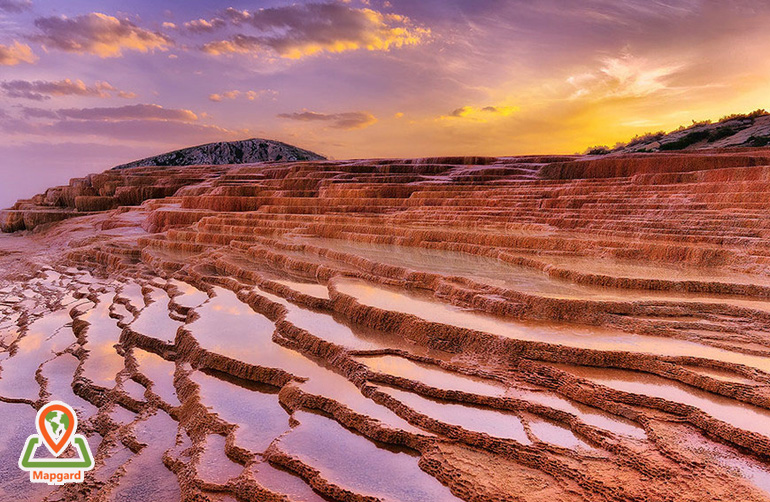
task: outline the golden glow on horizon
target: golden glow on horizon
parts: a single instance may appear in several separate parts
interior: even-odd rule
[[[575,153],[596,145],[612,145],[646,132],[667,131],[700,120],[770,107],[769,4],[757,1],[710,3],[693,0],[672,0],[651,5],[639,0],[528,3],[443,1],[439,2],[328,0],[289,3],[266,1],[262,9],[240,10],[220,4],[190,6],[189,12],[138,0],[133,13],[98,12],[106,6],[95,2],[88,8],[39,0],[12,20],[19,26],[18,36],[0,41],[0,63],[7,75],[0,84],[5,104],[0,109],[5,149],[26,165],[30,154],[71,160],[72,166],[91,154],[94,170],[149,155],[205,142],[260,137],[281,140],[334,158]]]

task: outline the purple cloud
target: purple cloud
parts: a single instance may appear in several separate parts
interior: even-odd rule
[[[64,79],[57,81],[31,81],[17,80],[0,82],[0,87],[8,97],[29,99],[39,101],[51,99],[52,96],[66,96],[70,95],[92,97],[107,98],[113,96],[128,98],[135,97],[134,93],[119,90],[107,82],[99,81],[90,86],[79,80]]]
[[[154,104],[138,104],[118,107],[74,108],[51,110],[26,107],[22,109],[24,116],[32,118],[53,118],[110,122],[132,120],[194,122],[198,120],[198,116],[190,110],[167,108]]]
[[[428,29],[416,26],[405,16],[383,13],[367,8],[354,8],[342,3],[329,2],[323,3],[298,4],[252,11],[229,8],[225,12],[225,18],[233,25],[255,29],[259,34],[239,33],[227,39],[208,43],[203,46],[203,50],[211,54],[240,53],[251,53],[269,50],[283,57],[295,59],[321,52],[336,53],[360,49],[386,51],[393,47],[418,44],[430,33]]]
[[[310,111],[301,111],[303,112],[286,113],[278,114],[278,117],[297,121],[310,122],[318,121],[319,122],[328,122],[334,128],[349,130],[365,128],[377,122],[377,118],[370,113],[361,111],[327,114]]]
[[[0,10],[9,13],[20,13],[29,10],[32,6],[31,0],[0,0]]]
[[[190,110],[167,108],[156,105],[145,104],[118,107],[82,108],[73,108],[53,110],[39,108],[21,107],[19,116],[0,115],[0,127],[6,135],[39,136],[62,138],[71,138],[87,136],[100,137],[123,141],[139,141],[149,143],[166,144],[170,142],[192,142],[242,138],[254,135],[252,131],[245,129],[230,129],[216,125],[199,123],[197,115]]]

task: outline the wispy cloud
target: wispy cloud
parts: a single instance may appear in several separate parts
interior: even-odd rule
[[[509,116],[518,110],[519,107],[498,105],[496,106],[489,105],[483,107],[465,106],[455,109],[447,115],[440,116],[441,119],[468,119],[476,121],[485,121],[493,118]]]
[[[31,9],[32,5],[31,0],[0,0],[0,10],[9,13],[20,13]]]
[[[15,40],[12,45],[4,45],[0,44],[0,65],[13,66],[23,62],[31,64],[37,61],[38,57],[33,52],[29,45],[23,44]]]
[[[96,12],[69,18],[65,16],[57,17],[45,17],[36,19],[35,24],[43,34],[35,38],[46,46],[69,52],[96,55],[103,58],[122,56],[124,50],[147,52],[155,50],[166,50],[173,43],[168,37],[160,33],[147,30],[139,27],[127,19],[122,19]]]
[[[61,138],[100,137],[123,141],[140,141],[150,143],[166,144],[170,142],[189,142],[222,139],[233,139],[253,135],[248,129],[231,129],[213,124],[201,123],[199,116],[195,112],[186,109],[166,108],[152,103],[114,107],[48,109],[33,107],[21,107],[16,115],[0,116],[0,127],[9,138],[17,135],[28,136],[41,136]]]
[[[306,110],[301,112],[287,113],[278,114],[279,118],[287,119],[306,122],[323,122],[328,123],[330,127],[347,130],[362,129],[370,126],[377,122],[377,118],[369,112],[358,111],[329,114],[315,112]]]
[[[245,129],[231,129],[215,125],[175,121],[142,120],[136,119],[121,121],[82,120],[59,120],[47,122],[6,121],[3,126],[4,134],[8,135],[21,134],[25,136],[37,136],[67,138],[100,137],[122,144],[128,141],[135,141],[151,144],[167,145],[174,144],[181,146],[210,141],[237,139],[256,135],[252,131]]]
[[[165,108],[156,104],[137,104],[117,107],[73,108],[50,110],[35,108],[24,108],[24,115],[31,117],[42,117],[66,119],[89,120],[105,121],[146,120],[194,122],[198,120],[198,116],[191,110],[183,109]]]
[[[612,98],[641,98],[669,88],[667,79],[682,69],[683,64],[655,64],[643,58],[635,57],[628,52],[618,57],[605,58],[601,60],[601,65],[596,71],[570,76],[566,81],[575,88],[570,98],[576,99],[581,98],[601,99]]]
[[[107,82],[99,81],[90,86],[85,84],[82,80],[63,79],[58,81],[33,81],[17,80],[0,82],[0,88],[4,91],[6,96],[13,98],[24,98],[39,101],[51,99],[52,96],[77,96],[107,98],[114,96],[125,98],[132,98],[137,96],[133,93],[119,90]]]
[[[233,100],[242,97],[250,101],[256,100],[262,97],[269,96],[275,98],[279,92],[269,89],[255,91],[255,90],[242,91],[238,90],[231,90],[220,93],[214,93],[209,95],[209,100],[216,102],[220,102],[224,100]]]

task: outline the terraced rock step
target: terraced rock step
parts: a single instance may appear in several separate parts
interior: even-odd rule
[[[356,160],[126,168],[90,176],[18,204],[2,214],[3,231],[34,230],[0,237],[0,417],[9,432],[0,450],[0,500],[364,501],[534,501],[770,501],[770,150],[757,148],[644,155]],[[82,486],[30,485],[15,467],[24,437],[33,432],[35,411],[54,398],[72,404],[97,461]]]

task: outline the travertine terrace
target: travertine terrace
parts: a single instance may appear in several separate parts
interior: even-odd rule
[[[599,157],[439,158],[120,169],[76,180],[2,212],[3,230],[18,232],[0,237],[0,366],[0,412],[3,424],[1,500],[390,501],[770,501],[770,148]],[[98,462],[82,486],[31,485],[15,464],[37,408],[53,398],[73,404]]]

